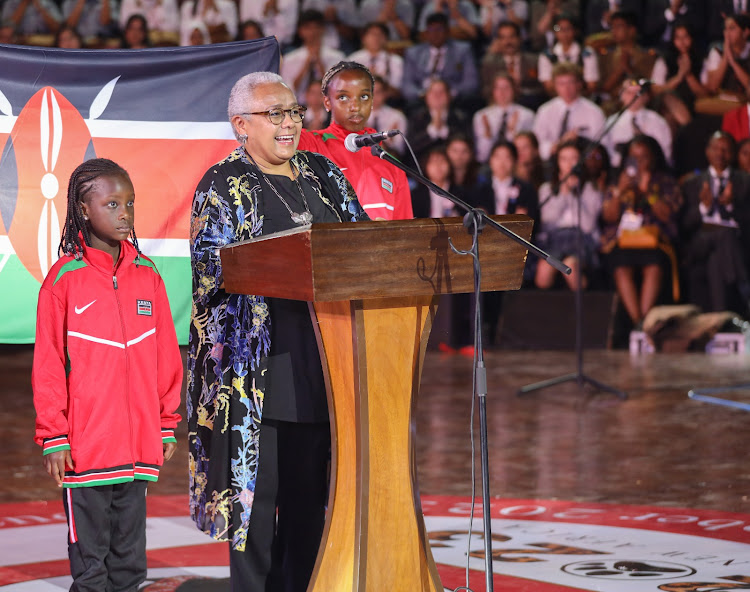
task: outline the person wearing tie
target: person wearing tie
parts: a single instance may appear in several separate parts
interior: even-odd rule
[[[750,176],[731,167],[735,152],[735,142],[727,132],[717,131],[709,140],[706,150],[706,155],[709,165],[708,169],[684,182],[683,189],[685,205],[681,221],[684,249],[684,270],[689,301],[707,312],[731,310],[742,315],[750,314],[750,290],[748,260],[750,246]]]
[[[536,114],[533,126],[533,130],[539,142],[540,156],[545,161],[552,157],[558,144],[579,137],[593,138],[603,127],[605,119],[603,112],[596,104],[580,95],[583,83],[581,71],[577,65],[568,63],[558,63],[553,70],[553,81],[557,96],[540,106]]]
[[[481,162],[486,162],[489,156],[490,149],[495,142],[502,139],[512,141],[517,133],[532,129],[534,118],[534,112],[527,108],[515,102],[515,82],[509,73],[498,73],[495,78],[492,89],[492,101],[490,105],[479,110],[473,115],[473,128],[477,159]]]
[[[646,108],[651,96],[651,91],[635,78],[629,78],[623,83],[620,98],[622,106],[629,105],[628,109],[623,113],[602,140],[602,144],[607,148],[612,166],[617,168],[621,165],[623,152],[633,137],[643,134],[653,137],[659,144],[668,163],[672,164],[672,132],[666,120],[656,112]],[[618,115],[611,115],[606,124],[611,124]]]
[[[389,52],[386,48],[389,38],[389,30],[385,23],[379,22],[372,22],[365,26],[361,34],[362,49],[350,54],[347,60],[357,62],[367,66],[373,75],[377,75],[383,78],[392,89],[400,89],[403,78],[403,58],[397,54]]]

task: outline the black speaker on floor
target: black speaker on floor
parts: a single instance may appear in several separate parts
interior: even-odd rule
[[[571,350],[575,348],[576,325],[575,312],[575,294],[569,290],[521,290],[503,293],[502,308],[497,334],[496,345],[503,349],[536,349]],[[615,291],[584,291],[583,296],[583,314],[582,339],[583,347],[587,349],[606,349],[611,347],[615,315],[617,308],[617,297]]]

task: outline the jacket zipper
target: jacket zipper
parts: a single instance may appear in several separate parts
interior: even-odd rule
[[[117,304],[124,346],[125,364],[125,393],[127,413],[129,426],[130,440],[131,458],[133,465],[133,469],[135,472],[135,453],[133,447],[135,439],[133,435],[133,425],[130,401],[130,393],[129,380],[130,376],[129,363],[129,355],[127,343],[127,337],[125,328],[124,317],[122,310],[122,305],[119,297],[117,277],[113,274],[112,278],[115,296]]]

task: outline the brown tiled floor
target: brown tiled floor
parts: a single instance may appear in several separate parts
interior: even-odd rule
[[[750,465],[746,462],[750,444],[750,412],[688,400],[689,388],[750,383],[750,355],[660,354],[632,358],[626,351],[586,351],[584,372],[608,385],[627,391],[629,398],[625,401],[568,382],[518,398],[518,387],[575,371],[573,352],[523,351],[491,351],[486,354],[489,388],[487,400],[491,494],[500,497],[558,499],[703,508],[750,513]],[[467,495],[471,492],[471,444],[469,428],[471,397],[471,359],[428,352],[417,410],[417,461],[421,493]],[[0,346],[0,418],[4,457],[0,488],[4,502],[57,499],[60,493],[42,468],[40,450],[33,442],[34,416],[30,383],[31,346]],[[186,428],[180,425],[178,454],[165,466],[160,482],[150,489],[153,495],[187,493]],[[750,391],[734,391],[725,396],[750,402]]]

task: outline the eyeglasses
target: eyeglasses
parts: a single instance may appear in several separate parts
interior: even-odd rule
[[[307,108],[302,106],[298,106],[288,109],[271,109],[266,111],[242,113],[241,115],[266,115],[268,119],[272,124],[277,125],[281,124],[284,120],[287,113],[293,122],[298,123],[303,121]]]

